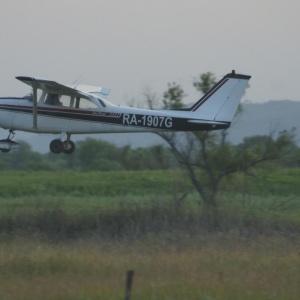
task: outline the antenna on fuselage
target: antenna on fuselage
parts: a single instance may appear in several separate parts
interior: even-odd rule
[[[72,83],[71,88],[76,88],[77,86],[84,77],[86,75],[83,74],[81,75]]]

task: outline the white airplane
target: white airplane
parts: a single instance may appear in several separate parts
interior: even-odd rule
[[[8,138],[0,140],[0,151],[5,152],[21,147],[18,143],[12,140],[15,130],[37,133],[60,134],[60,138],[52,140],[50,144],[50,151],[56,154],[62,153],[71,154],[75,149],[75,145],[71,138],[71,134],[112,133],[145,132],[172,131],[202,131],[224,129],[229,127],[251,76],[238,74],[233,71],[221,80],[198,101],[189,108],[177,110],[153,110],[119,106],[111,104],[106,99],[110,91],[105,88],[82,85],[73,86],[67,86],[48,80],[21,76],[15,78],[32,87],[31,91],[22,98],[12,97],[0,98],[0,127],[9,130]]]

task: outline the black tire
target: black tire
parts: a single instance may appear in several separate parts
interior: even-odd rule
[[[63,144],[63,152],[66,154],[70,154],[74,152],[75,148],[75,144],[74,142],[70,140],[68,144],[67,141],[64,141]]]
[[[52,140],[50,144],[50,148],[51,152],[55,154],[59,154],[63,151],[64,147],[63,142],[59,139],[55,139],[53,140]]]

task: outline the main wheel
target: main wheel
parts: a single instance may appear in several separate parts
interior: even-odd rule
[[[64,147],[63,142],[59,139],[55,139],[51,141],[50,145],[50,149],[52,153],[57,154],[61,153],[64,149]]]
[[[75,148],[75,144],[74,142],[70,140],[69,142],[65,141],[63,143],[63,152],[66,154],[70,154],[74,152]]]

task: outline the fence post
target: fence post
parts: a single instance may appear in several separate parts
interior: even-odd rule
[[[130,300],[131,294],[132,284],[133,280],[134,272],[133,270],[128,270],[130,271],[127,271],[126,277],[126,281],[125,298],[123,299],[127,300]]]

